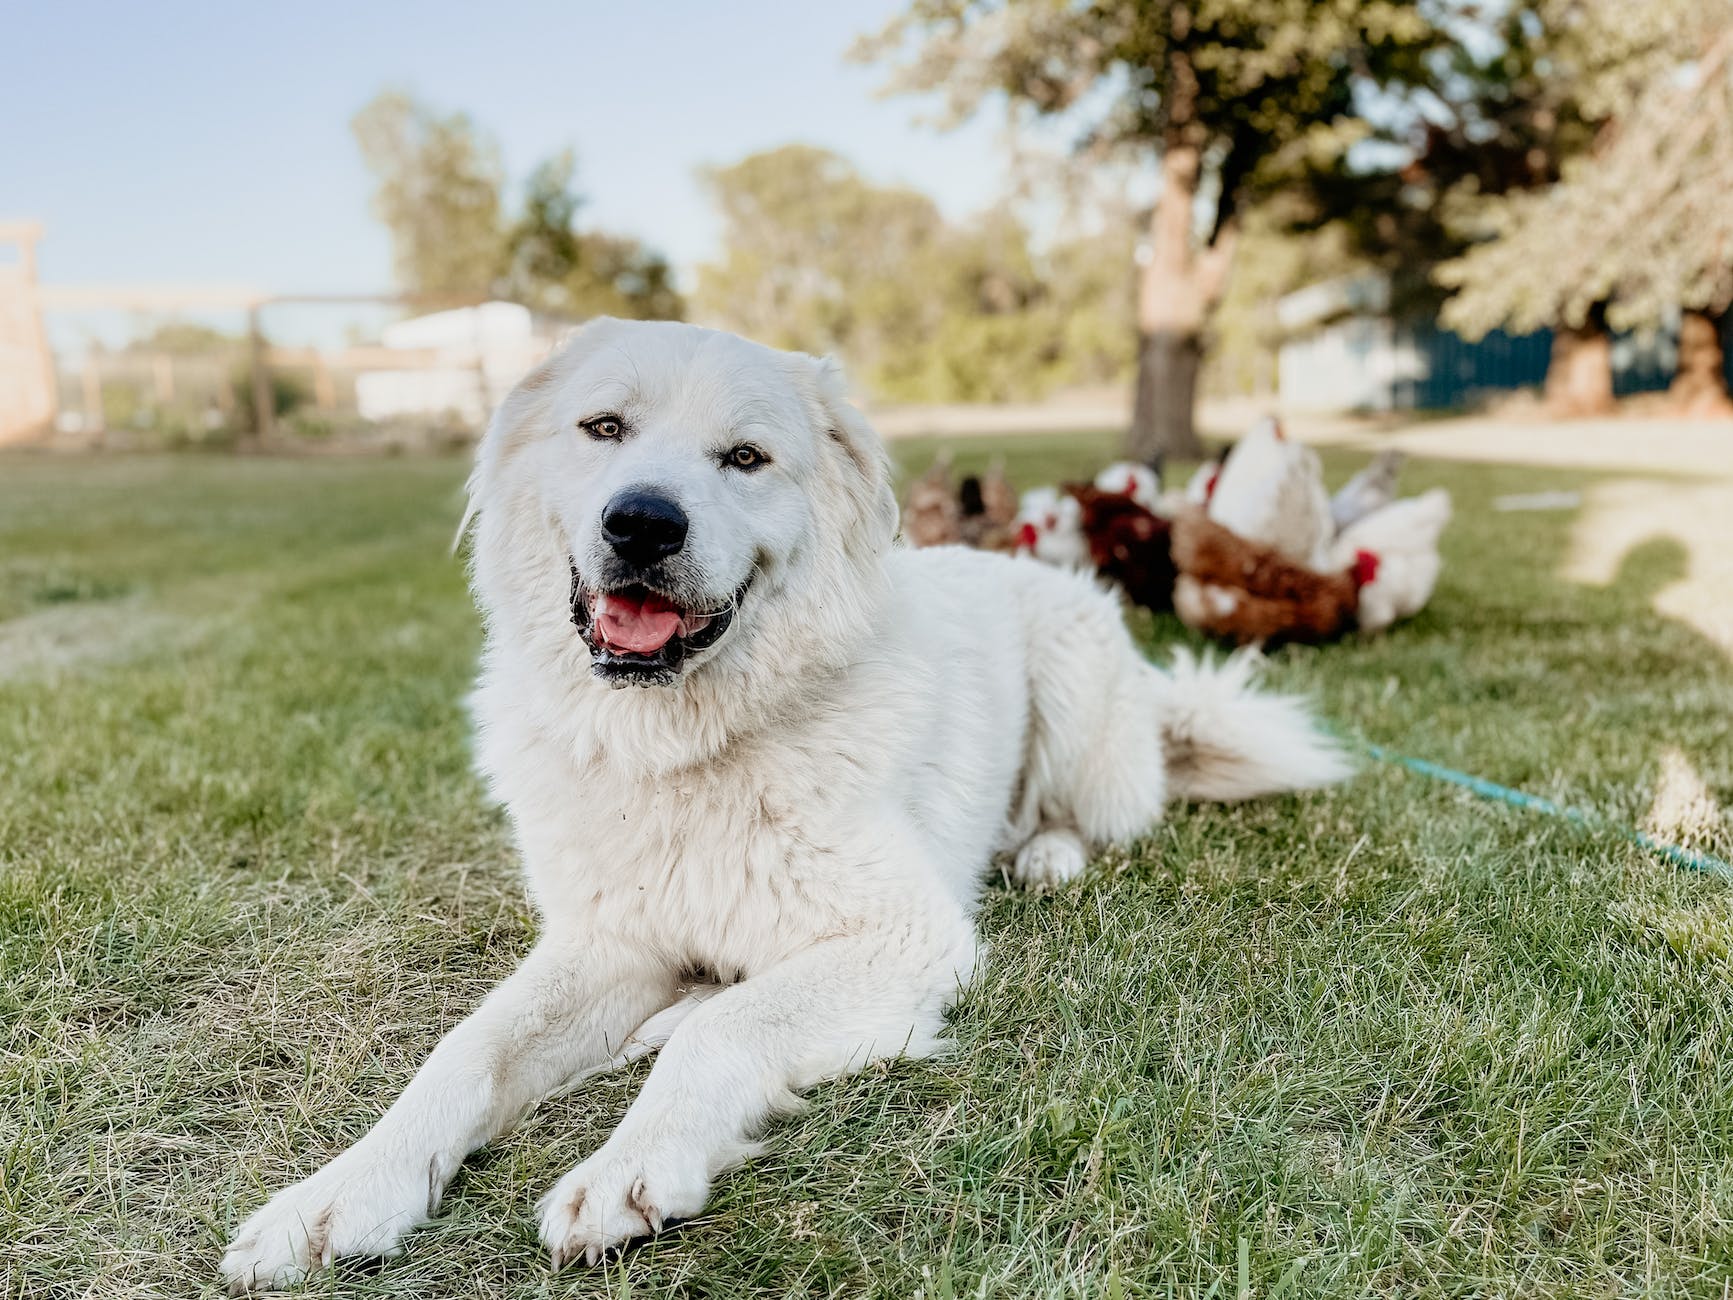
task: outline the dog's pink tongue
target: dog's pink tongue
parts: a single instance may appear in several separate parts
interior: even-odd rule
[[[652,593],[640,598],[618,594],[604,594],[596,599],[594,613],[596,629],[603,643],[610,649],[639,654],[652,654],[661,649],[675,634],[681,622],[681,613],[677,607],[660,595]]]

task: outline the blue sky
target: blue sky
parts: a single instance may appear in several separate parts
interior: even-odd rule
[[[964,213],[995,201],[1005,178],[1005,153],[992,117],[946,135],[915,121],[933,106],[874,97],[882,74],[843,62],[853,36],[877,27],[899,7],[894,0],[785,0],[591,2],[405,3],[364,0],[286,4],[25,0],[9,8],[7,77],[0,81],[0,217],[43,220],[42,277],[52,283],[189,281],[256,286],[273,291],[360,291],[389,287],[389,244],[368,208],[369,184],[348,131],[348,118],[382,86],[401,85],[443,107],[468,109],[498,137],[514,182],[543,156],[571,143],[579,154],[580,188],[591,198],[582,222],[641,235],[685,269],[714,251],[715,223],[694,176],[695,168],[796,139],[837,148],[877,179],[907,182],[932,194],[949,213]]]

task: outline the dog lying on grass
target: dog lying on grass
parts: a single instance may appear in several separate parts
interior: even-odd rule
[[[541,1100],[608,1065],[663,1044],[643,1090],[611,1138],[541,1199],[540,1233],[556,1264],[604,1251],[701,1211],[713,1179],[752,1152],[755,1133],[803,1089],[886,1056],[928,1054],[942,1045],[945,1013],[978,963],[974,911],[993,862],[1023,886],[1056,887],[1083,872],[1092,848],[1145,833],[1171,798],[1237,799],[1334,782],[1346,765],[1296,701],[1253,692],[1246,658],[1213,669],[1183,658],[1167,674],[1146,663],[1124,629],[1116,599],[1083,577],[1029,561],[947,547],[920,551],[893,546],[898,514],[885,451],[829,363],[682,324],[600,321],[586,328],[506,397],[481,446],[472,480],[473,585],[488,631],[474,708],[480,769],[508,812],[544,933],[519,969],[443,1040],[395,1104],[360,1142],[250,1216],[221,1261],[233,1292],[292,1283],[338,1256],[387,1254],[431,1216],[460,1161]],[[693,970],[711,973],[712,987],[687,992]]]

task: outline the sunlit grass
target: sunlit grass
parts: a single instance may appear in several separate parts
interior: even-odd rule
[[[530,1203],[622,1114],[643,1072],[587,1084],[470,1161],[439,1216],[396,1262],[343,1266],[315,1292],[383,1296],[1194,1295],[1719,1295],[1733,1273],[1733,987],[1728,886],[1677,872],[1632,846],[1505,809],[1390,768],[1370,768],[1345,789],[1240,808],[1180,809],[1144,843],[1108,856],[1095,879],[1039,900],[995,889],[983,917],[993,962],[957,1016],[955,1057],[885,1066],[820,1090],[756,1163],[722,1181],[709,1214],[602,1271],[551,1274],[534,1238]],[[521,954],[534,932],[501,823],[469,774],[461,706],[478,640],[459,565],[447,554],[464,466],[455,461],[40,460],[0,459],[0,1231],[0,1296],[208,1294],[224,1234],[279,1184],[310,1171],[366,1129],[435,1041]],[[1682,562],[1671,543],[1640,548],[1605,592],[1557,580],[1569,515],[1492,513],[1493,495],[1580,483],[1559,471],[1412,464],[1406,486],[1448,485],[1459,502],[1444,582],[1427,613],[1379,640],[1276,655],[1272,678],[1315,694],[1340,730],[1633,822],[1648,808],[1663,746],[1677,746],[1723,802],[1733,795],[1733,666],[1686,626],[1655,619],[1647,602]],[[957,443],[963,469],[1003,451],[1022,482],[1089,470],[1110,445],[1095,436]],[[1171,620],[1138,620],[1157,651],[1185,635]]]

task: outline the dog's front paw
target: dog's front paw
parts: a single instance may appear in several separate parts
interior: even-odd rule
[[[306,1179],[279,1192],[239,1228],[220,1265],[231,1296],[293,1286],[340,1256],[381,1256],[399,1253],[399,1241],[407,1232],[433,1216],[443,1182],[436,1167],[414,1171],[353,1148]]]
[[[567,1173],[540,1202],[540,1234],[556,1269],[581,1256],[590,1264],[599,1263],[608,1249],[661,1231],[666,1224],[696,1215],[704,1206],[710,1178],[702,1162],[644,1146],[611,1143]]]
[[[1041,831],[1032,837],[1016,852],[1009,875],[1013,883],[1028,889],[1039,891],[1057,888],[1082,874],[1088,864],[1088,853],[1083,841],[1074,831],[1063,829]]]

